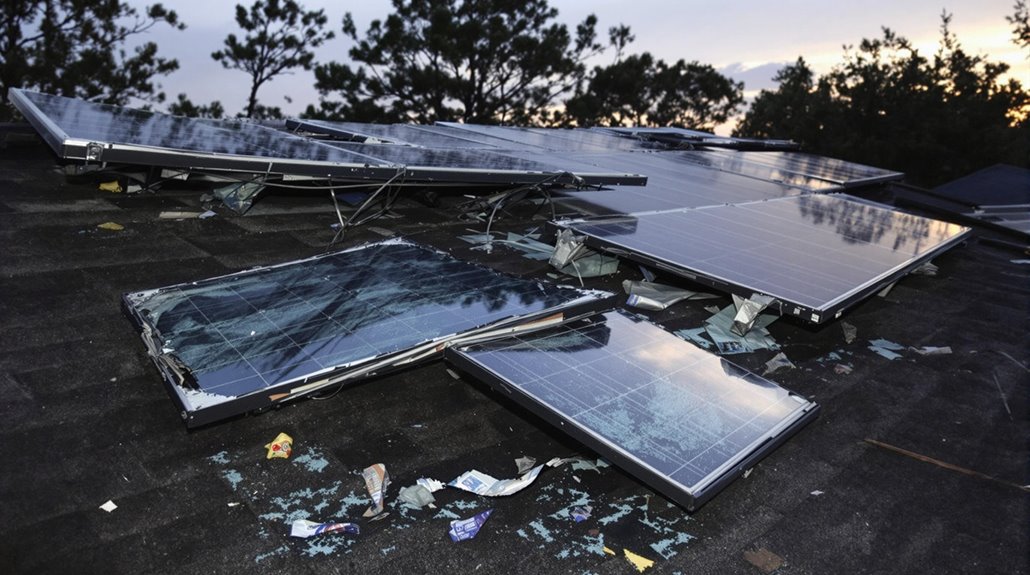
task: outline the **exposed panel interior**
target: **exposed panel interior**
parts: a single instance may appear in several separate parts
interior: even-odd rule
[[[534,317],[540,313],[596,303],[603,295],[509,277],[418,245],[392,240],[285,264],[181,285],[127,294],[124,299],[131,316],[139,323],[151,353],[185,412],[188,424],[197,425],[269,404],[267,397],[334,372],[359,366],[484,326]],[[257,395],[260,401],[238,402]]]
[[[815,416],[818,406],[768,381],[693,345],[640,318],[618,311],[595,315],[549,330],[446,350],[448,360],[510,396],[689,510],[698,506]]]
[[[955,224],[913,215],[839,195],[808,194],[751,203],[639,214],[634,216],[575,220],[557,223],[587,237],[588,244],[704,282],[746,297],[758,292],[778,299],[780,311],[817,323],[824,321],[966,237],[970,229]]]

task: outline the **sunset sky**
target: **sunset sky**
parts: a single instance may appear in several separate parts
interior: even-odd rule
[[[1013,12],[1013,0],[905,0],[870,0],[844,3],[809,0],[781,0],[777,2],[754,0],[730,2],[711,0],[550,0],[559,11],[559,20],[572,27],[590,13],[597,14],[602,37],[610,25],[629,24],[636,37],[628,52],[648,51],[670,62],[682,58],[711,64],[724,73],[744,82],[747,97],[773,85],[771,78],[781,66],[803,56],[818,73],[826,72],[842,59],[844,45],[879,36],[884,25],[910,40],[928,57],[937,49],[941,11],[945,9],[954,15],[951,28],[967,51],[1012,65],[1011,74],[1026,85],[1030,83],[1030,54],[1014,45],[1010,26],[1004,19]],[[189,27],[182,33],[155,27],[145,38],[158,42],[161,54],[180,60],[180,70],[160,81],[170,100],[183,91],[197,104],[219,99],[231,115],[243,108],[250,78],[243,72],[223,70],[209,55],[221,47],[225,35],[236,30],[233,3],[207,0],[179,0],[167,3]],[[293,115],[317,100],[312,74],[299,70],[265,85],[259,94],[261,101]],[[389,0],[366,0],[362,2],[308,1],[303,3],[309,8],[324,8],[337,35],[344,11],[351,11],[360,32],[374,19],[386,17],[392,9]],[[316,60],[347,60],[348,40],[338,37],[318,50]],[[612,54],[601,55],[595,63],[608,63]]]

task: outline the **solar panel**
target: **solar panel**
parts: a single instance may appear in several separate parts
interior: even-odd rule
[[[287,128],[293,130],[301,129],[315,133],[330,135],[364,143],[371,139],[389,143],[438,149],[499,149],[499,146],[486,142],[430,130],[423,126],[403,124],[373,124],[349,122],[338,122],[309,119],[297,120],[291,119],[286,121]]]
[[[140,327],[151,354],[189,426],[200,425],[297,397],[340,374],[361,373],[369,366],[389,366],[400,355],[428,344],[428,356],[439,355],[435,346],[456,335],[487,326],[506,325],[544,316],[604,304],[608,295],[513,278],[412,243],[394,240],[231,275],[124,295],[125,306]]]
[[[623,136],[660,142],[671,147],[682,148],[686,147],[721,148],[744,150],[795,150],[799,148],[798,144],[790,140],[783,140],[744,138],[720,136],[712,133],[675,127],[599,127],[592,130],[609,132]]]
[[[349,150],[245,121],[225,121],[179,117],[21,90],[11,89],[12,101],[56,152],[63,159],[198,169],[223,170],[265,174],[286,174],[350,180],[390,180],[403,168],[406,181],[421,181],[508,185],[537,183],[551,180],[568,171],[567,167],[496,157],[492,164],[476,165],[476,158],[461,158],[459,153],[418,151],[411,147],[394,146]],[[589,173],[576,175],[588,185],[620,184],[643,185],[647,177],[634,174]],[[448,166],[442,162],[446,157],[453,161]]]
[[[751,203],[638,214],[632,216],[564,221],[556,224],[586,237],[586,244],[746,297],[758,292],[777,299],[772,308],[817,324],[838,316],[847,308],[967,237],[971,230],[958,225],[904,213],[851,198],[834,195],[808,194]]]
[[[803,186],[813,190],[823,190],[839,187],[846,188],[902,179],[905,174],[832,158],[796,152],[712,150],[696,150],[684,152],[686,158],[706,166],[763,179]]]
[[[621,214],[746,202],[797,195],[804,191],[798,188],[703,167],[685,159],[681,151],[645,152],[616,152],[607,153],[557,152],[550,154],[558,161],[574,161],[590,164],[609,170],[646,174],[648,178],[647,187],[625,188],[610,191],[562,192],[563,202],[571,205],[583,212],[593,214]]]
[[[493,174],[502,173],[531,174],[547,175],[574,174],[576,178],[564,177],[564,183],[570,183],[574,180],[587,185],[620,185],[641,186],[647,183],[647,177],[639,174],[614,171],[608,166],[601,166],[553,154],[495,151],[482,149],[432,149],[400,145],[380,144],[365,144],[342,142],[327,142],[328,145],[377,160],[407,166],[405,176],[419,180],[441,180],[456,181],[471,180],[474,173]]]
[[[603,132],[586,129],[547,129],[509,126],[498,126],[449,122],[438,122],[437,125],[481,136],[486,136],[548,151],[575,151],[598,152],[622,150],[626,151],[633,150],[660,149],[659,145],[639,140],[625,138]]]
[[[685,508],[693,510],[790,437],[817,414],[817,405],[626,312],[614,311],[571,322],[560,327],[479,344],[449,348],[444,352],[447,360],[510,397]]]

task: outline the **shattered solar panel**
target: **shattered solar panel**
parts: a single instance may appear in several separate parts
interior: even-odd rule
[[[904,174],[842,160],[797,152],[710,150],[684,151],[685,158],[705,166],[766,180],[802,186],[815,191],[824,191],[835,188],[848,188],[903,179]]]
[[[504,326],[605,305],[610,294],[561,287],[509,277],[412,243],[392,240],[285,264],[241,272],[227,276],[124,295],[125,306],[140,328],[149,352],[163,374],[173,397],[180,405],[185,422],[193,427],[309,394],[325,385],[354,380],[369,373],[439,356],[439,345],[460,334],[467,335],[480,329]]]
[[[571,167],[500,156],[485,157],[490,153],[470,150],[474,157],[464,157],[459,150],[438,151],[402,146],[379,146],[355,144],[353,149],[303,137],[248,121],[188,118],[14,89],[10,89],[12,102],[62,159],[90,162],[145,165],[202,170],[232,171],[271,175],[300,175],[326,179],[387,181],[402,173],[406,181],[444,182],[503,185],[530,184],[565,179],[590,185],[620,184],[643,185],[647,178],[638,174],[592,173],[568,177]]]
[[[758,293],[776,298],[770,308],[815,323],[829,321],[860,300],[876,292],[967,237],[971,230],[958,225],[896,211],[882,206],[838,195],[809,194],[741,204],[636,214],[630,216],[560,221],[556,224],[586,238],[587,245],[662,269],[746,298]]]
[[[554,328],[478,344],[451,347],[444,353],[447,360],[510,397],[669,498],[690,510],[695,509],[789,438],[818,413],[817,405],[626,312],[614,311],[581,319]]]

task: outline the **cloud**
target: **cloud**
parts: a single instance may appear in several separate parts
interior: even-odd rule
[[[778,71],[792,62],[771,62],[754,65],[750,65],[740,62],[734,62],[717,70],[722,74],[736,81],[743,81],[747,92],[756,92],[763,89],[773,90],[778,86],[772,79]]]

